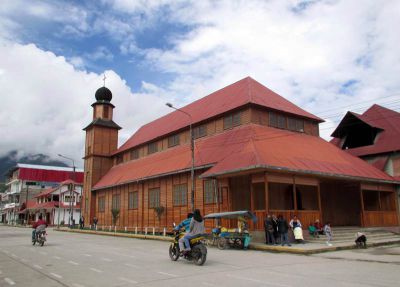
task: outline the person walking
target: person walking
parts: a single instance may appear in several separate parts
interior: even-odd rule
[[[83,229],[84,227],[84,216],[81,216],[79,221],[80,229]]]
[[[324,233],[326,234],[327,238],[326,244],[329,246],[332,246],[331,241],[333,238],[333,234],[331,226],[331,223],[329,222],[328,221],[324,227]]]
[[[292,246],[291,245],[288,240],[288,234],[289,226],[286,219],[281,215],[279,215],[278,218],[278,230],[281,240],[281,246],[285,246],[285,242],[288,246]]]
[[[276,244],[274,234],[274,230],[273,223],[271,215],[268,214],[264,222],[266,244],[270,244],[274,245]]]

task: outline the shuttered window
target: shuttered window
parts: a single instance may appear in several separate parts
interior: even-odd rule
[[[158,188],[152,188],[154,189],[149,189],[149,208],[153,208],[161,206],[160,205],[160,189]]]
[[[174,185],[173,188],[173,205],[176,206],[183,206],[187,205],[187,185],[186,183],[184,184]]]
[[[120,195],[115,194],[115,195],[112,196],[112,209],[120,209]]]
[[[138,192],[129,192],[128,197],[128,209],[137,209],[138,207]]]
[[[104,212],[105,210],[105,198],[106,197],[102,196],[98,198],[98,211],[100,212]]]

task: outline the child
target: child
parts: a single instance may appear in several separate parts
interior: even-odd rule
[[[326,234],[327,238],[326,244],[329,246],[331,246],[333,245],[329,242],[333,239],[333,235],[330,222],[327,222],[325,226],[324,227],[324,233]]]
[[[362,248],[367,248],[367,247],[366,243],[367,239],[364,233],[360,232],[357,232],[356,234],[356,238],[355,242],[357,247],[359,248],[364,247]]]

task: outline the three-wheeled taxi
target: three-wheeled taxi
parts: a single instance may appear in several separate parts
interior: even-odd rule
[[[246,211],[238,211],[215,213],[209,214],[203,217],[206,219],[216,219],[216,227],[212,231],[212,244],[216,244],[219,249],[225,249],[228,247],[247,249],[251,241],[251,237],[248,228],[247,220],[257,221],[257,218],[252,212],[244,210]],[[237,219],[237,228],[226,228],[221,225],[222,219]]]

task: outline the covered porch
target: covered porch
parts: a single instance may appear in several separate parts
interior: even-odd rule
[[[258,221],[249,227],[253,230],[264,230],[263,222],[267,214],[283,215],[288,221],[296,214],[305,229],[318,218],[322,223],[331,222],[333,226],[360,226],[364,227],[383,226],[394,226],[398,225],[397,199],[394,184],[368,183],[352,180],[313,177],[286,173],[261,172],[253,174],[238,175],[218,180],[220,188],[226,195],[226,201],[218,209],[222,211],[251,210],[256,214]],[[229,222],[231,227],[235,222]]]

